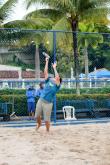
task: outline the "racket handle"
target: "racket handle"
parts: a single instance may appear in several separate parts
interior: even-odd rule
[[[47,58],[49,59],[50,57],[47,53],[43,52],[43,55]]]

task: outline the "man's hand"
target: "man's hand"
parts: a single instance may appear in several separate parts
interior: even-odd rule
[[[47,63],[49,60],[49,58],[46,57],[45,60]]]
[[[52,65],[53,69],[56,69],[57,63],[56,61],[53,65],[53,62]]]

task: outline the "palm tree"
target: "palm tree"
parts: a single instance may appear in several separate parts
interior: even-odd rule
[[[36,31],[30,30],[15,29],[11,29],[7,31],[7,29],[6,28],[5,32],[6,30],[5,37],[7,41],[9,37],[9,47],[10,47],[12,51],[11,52],[11,58],[14,53],[15,57],[26,64],[35,64],[35,77],[36,79],[40,79],[40,63],[39,48],[40,42],[41,44],[44,36],[42,33]],[[11,24],[13,22],[5,24],[6,27],[8,24],[8,28],[10,23]],[[8,52],[7,53],[10,57],[10,54]],[[6,36],[6,33],[10,33],[8,34]],[[28,49],[28,50],[25,49],[29,48]],[[6,59],[8,60],[9,59],[5,58]],[[3,38],[2,41],[3,43]],[[2,57],[3,59],[3,56]]]
[[[3,24],[7,19],[8,18],[10,17],[10,13],[11,15],[13,11],[13,8],[17,2],[19,0],[9,0],[5,1],[7,0],[3,0],[1,1],[0,2],[0,27],[3,28]],[[7,53],[8,49],[6,45],[5,43],[5,45],[1,44],[2,42],[1,41],[5,39],[4,38],[6,39],[6,36],[2,30],[0,30],[0,60],[1,63],[9,59],[8,57],[7,59]]]
[[[72,34],[73,41],[74,57],[74,66],[76,81],[76,90],[77,94],[80,94],[78,79],[79,81],[79,65],[78,50],[78,46],[77,42],[78,42],[77,36],[78,26],[80,21],[84,22],[84,23],[89,21],[90,22],[95,22],[104,23],[104,24],[108,22],[107,17],[107,15],[109,11],[108,4],[110,4],[110,1],[108,0],[51,0],[53,1],[47,0],[26,0],[27,4],[28,7],[33,4],[41,3],[42,5],[46,6],[45,9],[37,10],[35,12],[31,13],[30,14],[32,18],[32,15],[36,16],[51,17],[52,19],[52,15],[53,13],[53,18],[55,21],[55,15],[58,16],[58,13],[60,13],[60,15],[59,19],[56,16],[56,20],[60,20],[60,25],[62,25],[63,17],[65,17],[67,21],[64,23],[68,23],[73,33]],[[52,12],[49,12],[50,11]]]
[[[31,58],[30,63],[31,65],[34,57],[35,65],[35,77],[36,79],[40,79],[40,62],[39,51],[38,49],[40,42],[41,44],[44,37],[44,35],[41,31],[41,34],[40,32],[28,30],[29,29],[51,29],[53,24],[54,24],[52,20],[48,18],[40,18],[42,17],[34,18],[35,17],[31,18],[24,17],[24,20],[19,20],[11,21],[7,23],[4,24],[4,27],[7,28],[17,28],[21,29],[19,33],[19,30],[18,31],[19,34],[17,35],[17,31],[16,34],[14,37],[16,37],[14,38],[12,38],[13,40],[16,38],[16,45],[16,46],[21,47],[22,45],[22,47],[28,44],[29,45],[33,46],[35,51],[34,56],[30,53],[26,54],[19,53],[15,55],[20,59],[20,60],[25,62],[25,63],[30,61],[25,59]],[[21,30],[25,29],[24,32]],[[25,31],[27,28],[27,32]],[[21,28],[22,26],[22,29]]]
[[[19,0],[6,0],[8,1],[4,0],[2,1],[0,1],[0,27],[2,23],[3,25],[4,20],[5,22],[8,17],[9,19],[10,14],[14,11],[12,10],[14,6],[17,2]]]
[[[98,33],[96,34],[97,33],[92,33],[90,32],[95,32],[96,30],[94,26],[94,24],[89,24],[91,23],[85,24],[81,23],[79,24],[80,28],[80,31],[82,31],[80,34],[79,32],[78,41],[78,46],[79,50],[81,48],[83,48],[83,52],[85,64],[85,76],[86,80],[88,77],[89,69],[88,65],[89,67],[88,60],[88,46],[90,46],[95,49],[98,45],[98,44],[103,42],[103,35]],[[84,31],[88,32],[86,34],[84,33],[83,32]]]

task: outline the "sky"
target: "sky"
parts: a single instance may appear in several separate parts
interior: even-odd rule
[[[18,0],[18,2],[14,8],[14,10],[11,16],[10,15],[10,19],[9,17],[6,21],[7,22],[15,20],[20,20],[28,13],[36,9],[36,6],[35,5],[31,6],[27,11],[26,7],[25,0]],[[42,6],[38,4],[37,7],[38,8],[44,8]],[[108,17],[110,20],[110,15]],[[110,28],[110,25],[109,26]]]
[[[22,19],[22,18],[26,13],[26,9],[24,8],[26,8],[24,3],[22,2],[24,1],[19,1],[14,10],[14,14],[13,12],[11,19]]]
[[[23,0],[19,0],[15,7],[14,6],[13,12],[10,17],[10,19],[9,17],[7,21],[19,20],[23,18],[26,14],[36,9],[36,7],[34,6],[30,7],[27,11],[26,9],[26,5]],[[40,8],[42,6],[38,5],[37,4],[37,8]]]

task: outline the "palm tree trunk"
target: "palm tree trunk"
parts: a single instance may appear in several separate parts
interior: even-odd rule
[[[39,50],[36,46],[35,57],[35,77],[36,79],[40,79],[40,61],[39,54]]]
[[[73,36],[73,43],[74,57],[74,67],[76,82],[76,94],[79,95],[80,95],[80,91],[79,76],[79,64],[78,51],[77,36],[77,32],[78,22],[75,20],[73,20],[71,26],[72,26]]]
[[[84,50],[84,55],[85,67],[85,77],[87,80],[89,72],[88,65],[88,54],[87,47],[85,47]]]

